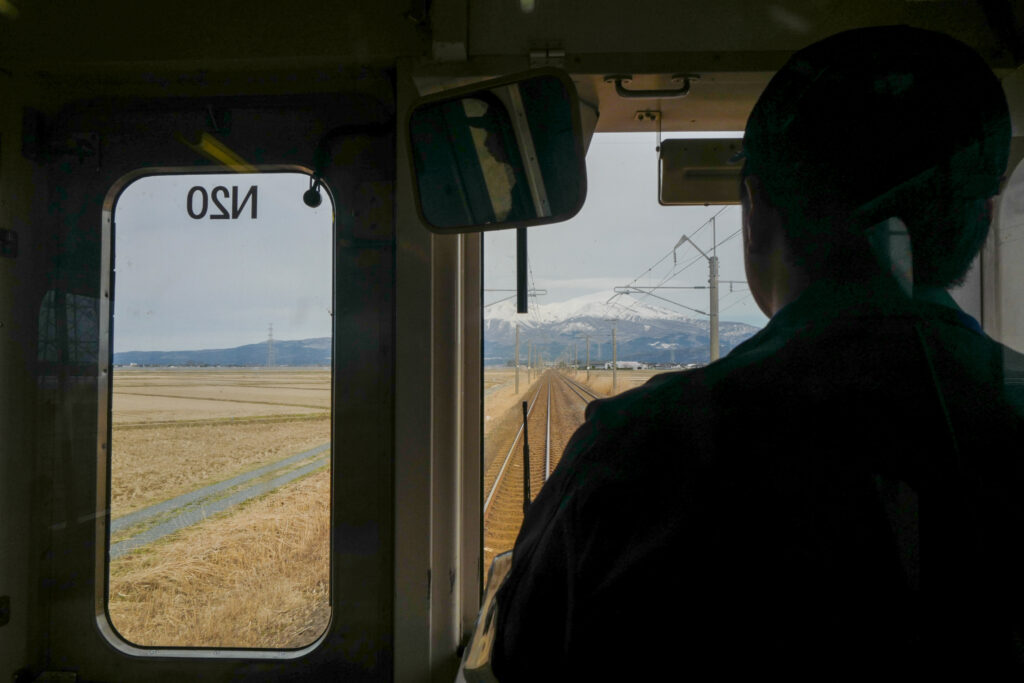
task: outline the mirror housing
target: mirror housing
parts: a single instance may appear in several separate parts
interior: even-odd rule
[[[586,174],[579,102],[574,85],[567,75],[555,69],[539,69],[439,93],[419,100],[410,110],[407,129],[417,208],[421,221],[434,233],[449,234],[530,226],[564,221],[578,213],[586,196]]]

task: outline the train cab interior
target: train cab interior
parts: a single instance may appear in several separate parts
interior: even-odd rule
[[[485,537],[485,515],[496,487],[484,455],[486,399],[512,376],[489,383],[485,358],[485,235],[550,234],[596,199],[590,158],[601,135],[643,134],[651,181],[645,200],[654,205],[735,206],[737,170],[727,164],[758,95],[792,52],[842,29],[902,23],[948,33],[978,50],[1004,84],[1014,126],[1011,156],[987,244],[955,300],[997,341],[1024,350],[1024,4],[1016,0],[622,2],[543,0],[383,0],[338,3],[61,1],[0,0],[0,675],[16,681],[268,680],[455,681],[481,611],[493,551]],[[229,585],[228,573],[264,572],[269,557],[285,568],[320,567],[313,578]],[[439,129],[475,152],[475,186],[456,152],[430,142]],[[249,356],[160,357],[157,352],[230,348]],[[525,306],[529,272],[507,273]],[[201,621],[229,635],[180,635]],[[688,148],[677,140],[711,133],[711,140]],[[579,371],[581,349],[557,362]],[[201,539],[187,534],[207,523],[221,525]],[[206,614],[203,605],[218,599],[232,609]],[[289,556],[292,541],[320,549]],[[437,159],[447,176],[430,176]],[[602,249],[583,240],[574,249]]]

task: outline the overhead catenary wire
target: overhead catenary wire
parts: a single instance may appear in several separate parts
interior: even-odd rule
[[[733,293],[733,284],[745,281],[722,281],[719,275],[719,261],[717,255],[717,247],[729,242],[742,232],[742,227],[718,242],[716,233],[713,237],[709,255],[691,238],[710,223],[714,231],[716,218],[724,212],[726,207],[722,207],[690,235],[683,234],[669,252],[672,257],[672,268],[653,286],[641,286],[637,283],[667,260],[668,254],[662,257],[625,287],[615,287],[616,294],[634,294],[647,296],[702,315],[710,316],[710,358],[712,362],[719,358],[720,342],[720,304],[722,297],[719,291],[719,285],[728,282],[730,286],[729,294]],[[680,289],[705,289],[701,286],[679,287],[666,284],[702,259],[707,260],[709,269],[708,288],[710,292],[710,307],[708,313],[662,296],[656,292],[663,288]],[[699,254],[679,268],[678,250],[688,242]],[[726,310],[746,299],[740,298],[728,306]],[[610,303],[617,297],[613,296],[609,299]]]
[[[748,300],[752,299],[752,295],[748,291],[747,296],[742,297],[736,301],[735,301],[724,308],[720,310],[720,313]]]
[[[483,308],[487,308],[502,302],[515,298],[517,294],[512,294],[512,295],[501,298],[486,304],[484,304]]]
[[[674,278],[695,264],[702,261],[703,257],[699,255],[696,255],[682,267],[663,278],[654,288],[659,287],[669,280]],[[724,244],[742,232],[742,229],[739,229],[714,245],[715,248]]]
[[[663,278],[656,284],[645,289],[656,290],[665,285],[665,283],[677,277],[683,272],[697,263],[703,260],[703,256],[697,255],[680,268],[675,269]],[[701,311],[660,296],[654,295],[653,292],[637,292],[638,295],[644,295],[651,296],[698,313],[702,313]],[[728,242],[742,232],[742,228],[735,231],[714,245],[715,248]],[[642,275],[633,280],[628,286],[632,288]],[[708,219],[697,231],[709,224],[712,219]],[[729,207],[725,207],[715,214],[714,218],[721,214],[724,209]],[[645,271],[645,274],[654,268],[657,264]],[[665,256],[659,262],[664,260]]]
[[[675,253],[675,248],[673,248],[646,270],[635,278],[629,283],[629,287],[633,285],[661,263],[670,257]],[[706,227],[729,206],[725,206],[699,226],[690,237],[694,237],[702,230]]]
[[[677,242],[675,246],[653,265],[640,275],[630,282],[627,286],[635,286],[637,282],[664,261],[671,255],[674,261],[673,269],[651,288],[656,289],[678,276],[683,272],[702,260],[702,256],[698,255],[694,257],[680,268],[676,268],[676,256],[680,243]],[[705,228],[709,225],[713,224],[714,220],[723,213],[729,206],[725,206],[709,218],[694,231],[688,238],[691,240]],[[714,245],[713,248],[720,246],[742,231],[738,230],[726,238]]]
[[[604,302],[609,308],[609,318],[617,318],[626,313],[642,315],[638,308],[640,295],[645,295],[668,304],[702,315],[709,315],[705,312],[656,293],[661,288],[700,262],[704,261],[705,257],[699,254],[681,260],[677,259],[680,244],[678,243],[653,264],[633,279],[628,286],[635,286],[650,275],[670,258],[674,256],[672,267],[651,285],[636,288],[647,291],[628,292],[634,295],[635,299],[622,298],[625,292],[614,293]],[[527,257],[527,268],[530,286],[530,296],[533,304],[529,313],[530,321],[539,326],[543,322],[537,305],[535,277],[532,270],[532,259]],[[728,206],[720,208],[697,227],[687,239],[691,239],[698,235],[724,213]],[[729,242],[743,231],[739,228],[711,246],[711,251]],[[515,295],[510,295],[485,304],[485,309],[505,301],[512,299]],[[743,297],[729,303],[723,310],[728,310],[750,299]],[[735,292],[730,287],[730,292],[724,293],[726,297]],[[535,343],[543,340],[535,339]]]
[[[673,271],[664,277],[654,286],[655,288],[660,287],[670,280],[671,280],[677,277],[682,273],[697,263],[702,262],[703,256],[697,255],[687,262],[684,266]]]
[[[704,256],[696,255],[681,268],[672,272],[651,288],[656,289],[664,285],[664,283],[676,277],[689,268],[703,260]],[[739,234],[743,230],[739,229],[714,245],[716,247],[724,244]]]
[[[518,295],[514,293],[510,295],[490,302],[483,305],[483,308],[487,308],[502,302],[515,298]],[[530,289],[527,295],[535,298],[540,295],[546,294],[547,290],[538,290]],[[514,292],[517,290],[511,289],[485,289],[484,292],[499,292],[510,291]]]
[[[605,305],[612,306],[618,306],[632,312],[640,317],[641,313],[631,306],[624,304],[620,301],[615,301],[618,297],[622,296],[622,293],[614,293],[605,303]],[[610,315],[613,313],[609,313]]]
[[[715,247],[720,246],[727,242],[742,232],[742,228],[735,231],[725,238],[717,243]]]

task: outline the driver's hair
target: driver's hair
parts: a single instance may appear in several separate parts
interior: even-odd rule
[[[848,280],[865,279],[877,272],[877,265],[863,230],[890,216],[899,217],[907,227],[912,242],[914,282],[919,285],[947,288],[962,284],[971,265],[987,238],[992,220],[987,199],[962,199],[951,196],[940,189],[924,188],[908,192],[883,203],[851,224],[849,218],[859,207],[844,201],[824,185],[806,185],[801,189],[791,188],[769,175],[759,177],[765,200],[780,212],[791,259],[812,281],[828,277]],[[745,181],[750,172],[744,164],[740,187],[742,201],[748,201]]]
[[[848,30],[797,52],[772,79],[753,109],[745,132],[743,177],[758,176],[765,199],[780,212],[793,261],[813,279],[825,277],[856,278],[876,272],[865,231],[886,218],[898,217],[906,224],[912,244],[914,284],[947,287],[961,283],[987,236],[991,220],[988,199],[998,193],[1009,154],[1010,131],[1009,110],[999,81],[974,49],[944,34],[903,26]]]

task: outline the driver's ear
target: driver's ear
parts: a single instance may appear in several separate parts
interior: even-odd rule
[[[771,249],[777,237],[777,231],[781,229],[780,218],[778,211],[767,198],[762,182],[756,175],[748,175],[743,178],[743,200],[744,206],[742,227],[746,244],[750,253],[764,253]]]

